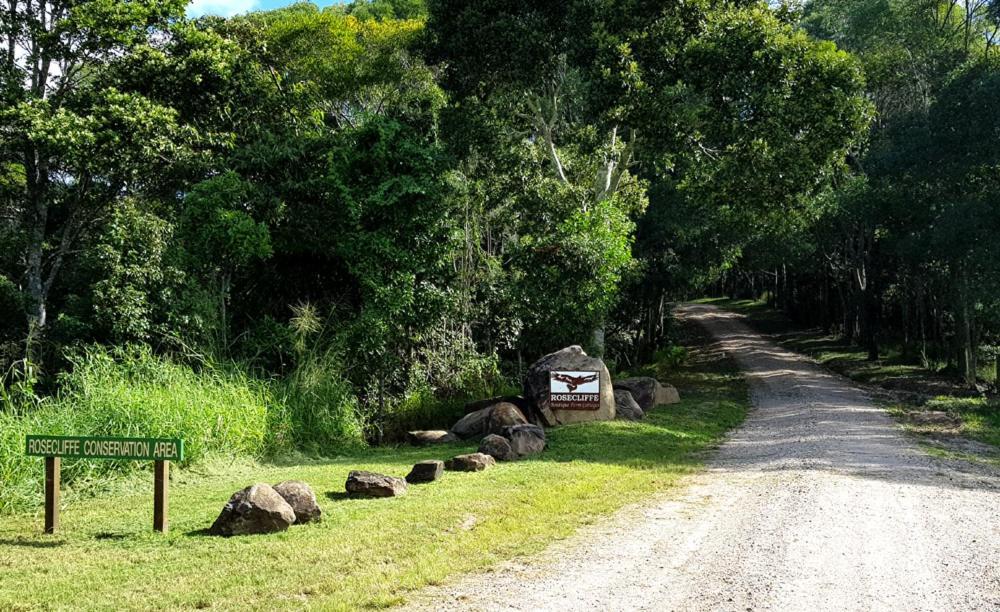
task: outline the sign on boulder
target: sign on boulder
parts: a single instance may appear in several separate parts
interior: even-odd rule
[[[524,395],[531,403],[544,425],[551,426],[586,421],[614,420],[616,413],[611,377],[607,368],[601,359],[588,356],[580,346],[571,346],[543,357],[530,366],[524,380]]]

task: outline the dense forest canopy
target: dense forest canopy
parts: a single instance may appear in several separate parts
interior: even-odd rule
[[[322,9],[308,3],[228,18],[187,19],[180,0],[10,0],[0,15],[3,55],[0,59],[0,357],[8,402],[35,401],[58,388],[58,377],[103,345],[168,357],[195,368],[225,363],[266,384],[290,384],[309,419],[342,403],[369,438],[379,438],[395,412],[422,400],[487,393],[516,377],[527,360],[569,344],[583,344],[624,370],[664,344],[669,302],[723,279],[764,279],[780,266],[785,297],[790,278],[834,278],[853,308],[923,290],[923,300],[965,305],[967,320],[987,321],[990,284],[991,141],[967,135],[991,124],[993,5],[945,3],[819,2],[798,8],[744,0],[577,0],[547,3],[521,0],[362,0]],[[896,29],[891,37],[864,31],[875,23]],[[860,3],[877,18],[851,21]],[[956,300],[931,284],[952,282]],[[855,288],[859,261],[866,280]]]
[[[865,68],[867,96],[876,110],[867,140],[849,156],[849,170],[816,199],[817,223],[780,236],[786,248],[775,248],[775,240],[758,241],[726,275],[727,288],[740,294],[766,295],[803,321],[818,324],[865,345],[872,360],[899,346],[904,359],[920,360],[925,366],[955,369],[971,386],[984,377],[992,383],[997,373],[980,367],[984,356],[992,363],[998,352],[997,254],[1000,153],[1000,74],[997,63],[1000,23],[1000,3],[987,0],[926,0],[915,2],[884,0],[842,0],[806,3],[800,23],[815,36],[830,39],[851,52]]]

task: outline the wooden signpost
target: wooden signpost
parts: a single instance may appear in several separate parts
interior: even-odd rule
[[[184,441],[179,439],[93,437],[28,435],[26,439],[26,454],[32,456],[45,457],[45,533],[54,533],[58,529],[59,517],[59,498],[61,458],[96,459],[154,461],[154,530],[164,533],[168,532],[168,498],[169,462],[184,460]]]

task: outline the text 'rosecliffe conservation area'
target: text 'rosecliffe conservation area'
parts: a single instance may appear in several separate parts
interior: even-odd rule
[[[184,444],[182,440],[172,439],[115,438],[95,437],[38,436],[26,436],[26,454],[34,456],[54,456],[70,458],[111,459],[154,461],[182,461],[184,457]]]

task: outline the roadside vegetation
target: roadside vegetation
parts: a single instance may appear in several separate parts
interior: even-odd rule
[[[640,372],[668,342],[669,304],[678,294],[713,280],[736,248],[734,228],[772,228],[842,176],[871,119],[860,62],[831,43],[808,37],[795,12],[760,2],[538,2],[526,0],[359,0],[322,7],[306,2],[227,17],[187,17],[187,1],[84,0],[64,3],[14,1],[0,18],[0,135],[0,514],[26,508],[39,480],[20,449],[24,434],[179,436],[189,441],[191,470],[216,455],[257,462],[294,454],[328,458],[399,442],[410,429],[447,428],[462,414],[465,402],[520,390],[523,372],[540,356],[578,344],[617,372]],[[65,485],[97,488],[140,468],[130,463],[65,466]]]
[[[917,435],[929,446],[939,452],[1000,462],[1000,398],[971,391],[958,372],[926,367],[897,347],[885,346],[884,357],[876,361],[869,360],[865,348],[850,343],[841,337],[830,336],[819,329],[797,325],[785,314],[761,301],[721,299],[701,300],[745,315],[748,323],[759,331],[768,334],[787,348],[807,355],[823,365],[872,389],[876,396],[903,425],[909,431]]]
[[[348,470],[359,468],[403,476],[415,461],[473,451],[475,446],[456,444],[433,448],[382,447],[331,459],[288,459],[278,463],[208,460],[195,470],[175,470],[171,493],[171,533],[165,537],[151,533],[150,474],[120,482],[97,497],[68,495],[62,515],[63,527],[58,537],[42,536],[38,513],[6,517],[0,524],[0,608],[7,610],[51,609],[114,601],[117,608],[299,609],[308,606],[336,609],[383,607],[404,601],[413,590],[464,572],[481,571],[509,558],[538,552],[547,544],[608,513],[676,487],[679,478],[694,471],[725,432],[741,422],[749,407],[747,387],[733,363],[704,346],[701,331],[686,327],[682,341],[689,346],[690,357],[669,372],[680,391],[682,403],[653,410],[643,422],[614,421],[562,427],[549,431],[549,448],[537,458],[499,465],[482,473],[448,473],[434,485],[412,486],[406,495],[395,499],[348,500],[343,493]],[[287,479],[303,479],[315,489],[324,512],[322,523],[296,526],[281,534],[222,539],[203,534],[233,491],[256,481],[273,483]],[[33,468],[41,472],[41,461],[35,458]]]

